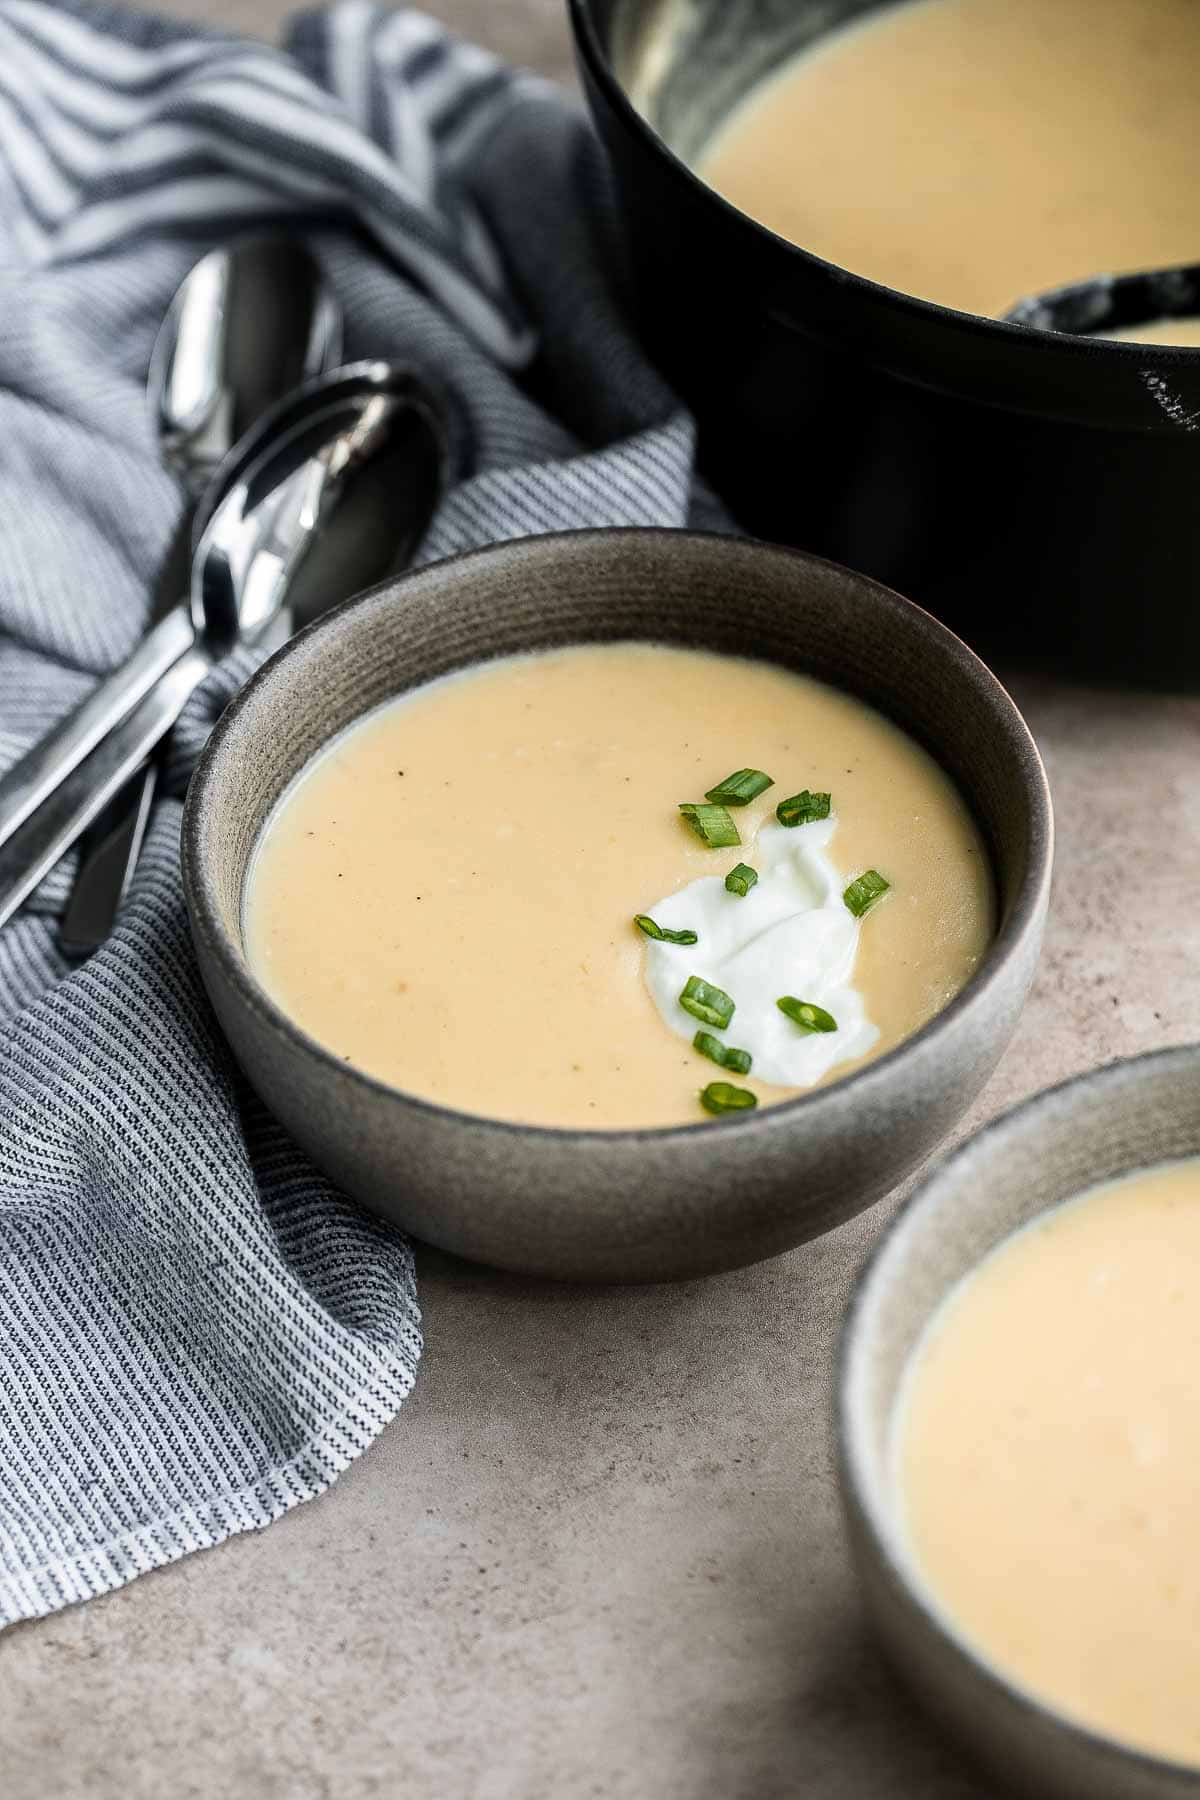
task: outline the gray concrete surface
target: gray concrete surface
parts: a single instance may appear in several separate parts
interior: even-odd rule
[[[839,1534],[829,1435],[830,1364],[838,1316],[853,1273],[894,1201],[837,1234],[764,1267],[678,1289],[590,1292],[528,1286],[423,1253],[420,1262],[428,1345],[415,1392],[394,1424],[330,1493],[268,1529],[139,1580],[126,1590],[0,1637],[0,1793],[9,1800],[366,1800],[375,1796],[473,1800],[981,1800],[987,1790],[906,1701],[865,1637]],[[1012,683],[1046,754],[1059,812],[1057,901],[1042,973],[1016,1042],[975,1112],[976,1122],[1039,1086],[1105,1059],[1196,1035],[1189,1005],[1200,954],[1195,878],[1200,821],[1200,702],[1079,692],[1023,677]],[[440,10],[462,29],[553,72],[566,66],[558,0],[445,0]],[[208,0],[207,16],[273,26],[282,0]]]

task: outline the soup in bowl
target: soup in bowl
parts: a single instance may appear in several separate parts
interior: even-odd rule
[[[840,1473],[851,1540],[870,1609],[906,1680],[1014,1792],[1055,1800],[1180,1800],[1200,1794],[1200,1735],[1193,1696],[1200,1673],[1200,1617],[1194,1556],[1200,1447],[1194,1382],[1200,1273],[1200,1050],[1192,1045],[1114,1064],[1040,1095],[988,1126],[943,1163],[896,1218],[860,1279],[844,1327],[838,1386]]]
[[[318,1163],[365,1203],[441,1246],[506,1267],[561,1276],[653,1279],[735,1265],[787,1248],[874,1200],[929,1151],[978,1089],[1010,1033],[1036,961],[1050,868],[1050,812],[1040,761],[1019,715],[992,676],[952,635],[905,601],[842,569],[752,543],[671,532],[627,532],[527,540],[438,565],[363,597],[297,639],[263,668],[221,722],[192,784],[185,827],[185,876],[200,962],[222,1022],[253,1083]]]

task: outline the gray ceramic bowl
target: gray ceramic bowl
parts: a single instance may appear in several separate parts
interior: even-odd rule
[[[1157,1761],[1072,1725],[995,1674],[954,1632],[932,1604],[904,1549],[887,1451],[900,1377],[917,1338],[949,1289],[1001,1240],[1044,1210],[1089,1186],[1158,1162],[1200,1153],[1200,1046],[1125,1060],[1046,1092],[989,1125],[941,1164],[898,1215],[861,1276],[844,1325],[838,1385],[839,1455],[843,1497],[853,1552],[877,1628],[902,1675],[966,1746],[1017,1795],[1062,1800],[1192,1800],[1200,1798],[1200,1771]]]
[[[992,1069],[1011,1033],[1035,968],[1048,896],[1053,828],[1044,772],[1029,733],[1005,692],[964,644],[922,611],[866,579],[814,559],[746,541],[673,532],[581,532],[513,542],[427,568],[354,601],[299,635],[261,670],[222,718],[192,783],[184,825],[184,875],[200,966],[222,1024],[252,1084],[315,1161],[362,1203],[443,1248],[507,1269],[569,1278],[659,1280],[733,1267],[785,1250],[869,1205],[914,1168],[952,1127]],[[329,1055],[278,1011],[246,967],[240,920],[245,873],[260,829],[286,784],[334,734],[384,699],[448,671],[499,655],[573,642],[635,637],[752,655],[822,677],[872,702],[934,751],[971,803],[995,862],[1000,928],[984,966],[947,1009],[901,1047],[833,1086],[744,1118],[657,1130],[580,1131],[529,1127],[463,1114],[382,1085]]]

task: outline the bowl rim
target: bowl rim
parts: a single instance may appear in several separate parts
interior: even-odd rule
[[[738,220],[763,242],[773,244],[791,260],[823,272],[842,285],[864,290],[899,306],[900,310],[920,318],[949,323],[974,335],[1033,343],[1043,355],[1057,353],[1078,358],[1107,357],[1115,369],[1120,363],[1194,369],[1200,357],[1200,346],[1168,345],[1107,338],[1085,333],[1066,333],[963,311],[891,287],[824,258],[783,236],[732,203],[702,179],[674,150],[634,104],[620,78],[597,25],[592,0],[567,0],[575,41],[587,69],[628,128],[663,157],[694,192],[714,201],[727,218]]]
[[[784,1129],[799,1115],[834,1117],[848,1105],[869,1104],[873,1090],[890,1088],[900,1062],[934,1045],[965,1013],[985,1010],[992,989],[1033,932],[1039,932],[1049,899],[1054,847],[1053,807],[1047,776],[1035,741],[1014,699],[979,656],[947,626],[913,602],[870,577],[813,554],[746,537],[663,527],[624,527],[552,532],[491,543],[389,578],[312,622],[268,658],[238,692],[213,729],[188,786],[181,831],[182,878],[192,927],[241,998],[275,1034],[361,1091],[462,1127],[526,1140],[605,1147],[678,1139],[695,1144],[715,1125],[746,1138]],[[938,639],[973,681],[997,699],[1017,744],[1029,819],[1029,859],[1007,915],[969,980],[938,1013],[896,1046],[835,1082],[742,1115],[661,1126],[619,1127],[558,1127],[503,1119],[440,1103],[392,1085],[335,1056],[275,1002],[230,941],[202,849],[205,811],[218,790],[224,746],[257,696],[316,636],[347,632],[388,593],[401,593],[422,580],[445,578],[463,565],[505,561],[533,553],[551,558],[632,540],[684,542],[705,555],[737,554],[829,570],[869,593],[872,601],[918,622],[918,629]]]
[[[1043,1119],[1083,1098],[1141,1084],[1157,1070],[1173,1067],[1200,1074],[1200,1041],[1161,1048],[1114,1060],[1074,1074],[1019,1101],[992,1118],[941,1157],[906,1198],[871,1249],[856,1278],[841,1324],[834,1366],[835,1440],[842,1498],[869,1539],[871,1551],[888,1578],[920,1616],[922,1624],[982,1681],[1016,1706],[1022,1714],[1059,1733],[1088,1752],[1152,1777],[1171,1778],[1178,1788],[1187,1783],[1200,1795],[1200,1764],[1181,1763],[1137,1747],[1072,1718],[994,1665],[965,1633],[961,1633],[901,1547],[895,1506],[883,1501],[884,1483],[875,1481],[863,1443],[855,1395],[875,1308],[885,1292],[890,1262],[921,1221],[924,1212],[970,1176],[973,1163],[984,1150],[1014,1135],[1036,1134]]]

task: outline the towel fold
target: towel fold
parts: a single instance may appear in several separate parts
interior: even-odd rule
[[[178,283],[199,256],[241,230],[276,227],[304,234],[346,308],[346,357],[395,357],[442,381],[458,412],[456,477],[421,552],[424,561],[499,538],[570,527],[723,522],[694,476],[692,424],[642,355],[625,321],[620,255],[603,159],[577,107],[551,86],[451,37],[432,19],[355,0],[297,19],[279,50],[79,0],[0,0],[0,767],[6,766],[136,644],[181,500],[159,457],[143,394],[153,337]],[[392,1417],[412,1385],[421,1346],[412,1257],[403,1238],[347,1202],[308,1163],[249,1092],[215,1026],[191,957],[178,870],[179,796],[213,720],[256,662],[244,649],[217,671],[188,708],[133,891],[110,943],[74,970],[56,947],[55,922],[69,889],[69,858],[0,935],[0,1623],[46,1612],[270,1519],[325,1487]]]

